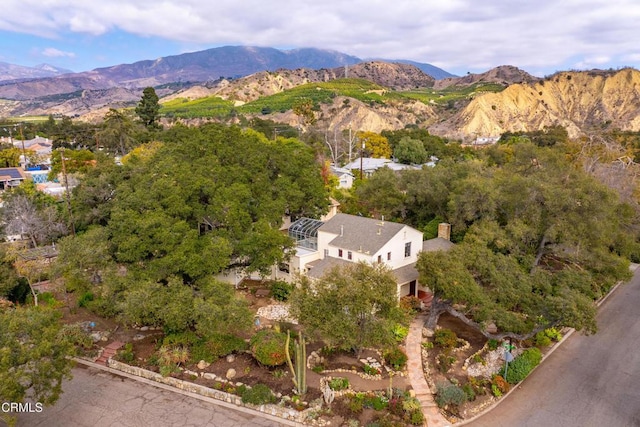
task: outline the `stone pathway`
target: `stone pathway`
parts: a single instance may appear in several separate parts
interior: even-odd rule
[[[449,426],[450,424],[440,413],[434,400],[430,389],[425,379],[422,364],[421,346],[422,338],[422,331],[426,318],[426,314],[420,314],[412,321],[406,341],[406,351],[408,358],[408,377],[417,399],[421,402],[422,410],[425,416],[426,424],[429,427],[440,427]]]
[[[114,341],[107,345],[104,349],[102,353],[95,363],[107,366],[108,359],[115,355],[118,349],[122,347],[125,343],[118,341]]]

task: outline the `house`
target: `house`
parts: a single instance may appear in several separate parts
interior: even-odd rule
[[[363,158],[358,158],[342,167],[355,175],[359,176],[361,168],[364,176],[369,177],[376,171],[381,168],[386,167],[394,171],[409,170],[420,170],[423,165],[410,165],[396,162],[392,160],[383,158]],[[436,157],[432,156],[429,162],[424,164],[424,166],[433,167],[438,159]]]
[[[5,190],[10,188],[19,186],[26,178],[25,173],[22,168],[18,167],[10,167],[6,168],[0,168],[0,189]]]
[[[357,262],[380,263],[387,265],[396,277],[397,283],[397,292],[399,297],[410,295],[418,296],[420,292],[429,292],[418,283],[419,274],[416,267],[419,251],[448,250],[453,244],[449,239],[450,227],[446,224],[440,224],[438,238],[423,242],[423,233],[404,224],[340,213],[325,222],[308,218],[302,218],[294,222],[289,229],[289,236],[296,240],[296,248],[287,265],[280,266],[274,277],[281,280],[294,280],[296,274],[302,274],[314,278],[319,278],[333,267]]]
[[[349,170],[344,168],[337,167],[331,164],[330,169],[331,174],[338,178],[338,188],[343,188],[348,189],[353,186],[354,177],[353,173]]]

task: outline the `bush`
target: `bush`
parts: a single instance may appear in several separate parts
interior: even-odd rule
[[[438,357],[438,362],[439,362],[438,366],[440,371],[443,373],[447,373],[451,368],[456,361],[455,357],[452,356],[448,354],[440,354]]]
[[[497,349],[499,345],[499,341],[495,339],[489,339],[488,342],[488,347],[490,351],[496,350]]]
[[[509,391],[510,387],[509,383],[500,375],[495,375],[492,379],[492,390],[494,394],[496,397],[500,397],[495,393],[495,389],[499,390],[501,393],[500,395]]]
[[[289,283],[282,281],[274,281],[271,285],[270,292],[272,297],[277,300],[283,302],[288,300],[290,295],[293,290],[293,285]]]
[[[200,339],[194,332],[190,331],[186,331],[184,332],[168,334],[163,338],[162,345],[169,346],[181,346],[190,347],[198,343]]]
[[[510,384],[515,384],[520,382],[525,379],[532,370],[539,364],[542,359],[542,355],[539,348],[534,347],[526,350],[520,355],[515,358],[509,365],[507,371],[505,379]],[[504,367],[500,372],[504,376]]]
[[[437,394],[435,400],[437,405],[441,408],[446,406],[451,405],[459,406],[467,401],[467,396],[463,390],[459,387],[450,383],[442,383],[437,385]]]
[[[397,347],[389,351],[384,354],[384,358],[386,363],[391,366],[396,370],[403,369],[407,362],[407,355],[399,348]]]
[[[337,378],[332,378],[329,382],[329,386],[332,390],[337,391],[344,390],[349,388],[349,381],[347,378],[341,377],[335,377]]]
[[[474,401],[476,398],[476,394],[473,386],[469,383],[462,385],[462,389],[467,397],[467,401]]]
[[[545,331],[539,331],[535,336],[535,346],[540,348],[550,346],[552,341],[551,338],[547,336],[544,332]]]
[[[80,296],[77,303],[79,307],[87,307],[89,302],[93,301],[94,299],[94,295],[93,293],[89,291],[90,292],[86,292]]]
[[[456,334],[452,330],[446,329],[439,329],[434,332],[434,344],[444,349],[452,349],[456,347],[458,338]]]
[[[396,324],[393,329],[393,333],[394,337],[397,342],[401,342],[405,339],[408,334],[409,330],[409,328],[404,326],[400,324]]]
[[[121,351],[120,349],[119,355],[120,359],[126,363],[132,363],[135,357],[132,343],[127,343]]]
[[[405,296],[400,299],[399,305],[402,310],[408,313],[414,313],[418,312],[421,308],[421,303],[420,299],[414,296]]]
[[[424,416],[421,410],[417,410],[410,413],[408,419],[411,425],[416,425],[420,426],[423,425],[424,421]]]
[[[347,405],[350,411],[356,414],[358,414],[362,412],[364,408],[363,400],[364,400],[362,396],[356,395],[354,395],[349,397],[348,403]]]
[[[363,367],[364,372],[369,375],[377,375],[381,374],[380,370],[371,366],[367,364],[366,363]]]
[[[257,384],[251,388],[245,388],[241,394],[242,402],[256,405],[260,405],[269,403],[273,403],[277,400],[275,396],[269,387],[263,384]]]
[[[222,357],[232,353],[238,353],[247,349],[248,345],[243,339],[234,335],[226,334],[213,334],[206,344],[206,347],[211,353],[214,358]]]
[[[287,335],[283,333],[268,329],[264,329],[259,331],[251,338],[250,343],[251,351],[254,357],[260,364],[268,366],[278,366],[284,364],[286,360],[285,348]]]
[[[94,342],[89,333],[84,330],[79,324],[68,324],[64,325],[60,333],[64,337],[70,341],[71,343],[84,349],[88,349],[93,348]]]

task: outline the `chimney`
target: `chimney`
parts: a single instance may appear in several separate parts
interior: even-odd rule
[[[438,224],[438,238],[442,238],[448,240],[450,240],[451,226],[449,223],[442,223]]]

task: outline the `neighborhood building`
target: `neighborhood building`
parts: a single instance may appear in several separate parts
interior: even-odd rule
[[[6,190],[18,186],[27,178],[22,168],[18,167],[9,167],[5,168],[0,168],[0,190]]]
[[[409,226],[399,223],[339,213],[326,221],[304,218],[299,219],[289,226],[289,234],[296,242],[295,254],[291,256],[289,263],[280,266],[274,275],[274,279],[293,281],[298,273],[314,278],[318,278],[335,266],[364,261],[371,264],[380,263],[387,265],[396,277],[397,283],[397,293],[399,297],[409,295],[418,296],[429,291],[419,283],[419,276],[416,266],[419,252],[424,251],[449,250],[454,244],[450,241],[450,225],[440,224],[438,238],[423,241],[423,233]]]
[[[432,156],[430,161],[422,165],[410,165],[396,162],[392,160],[383,158],[372,158],[368,157],[358,158],[348,164],[344,165],[342,169],[349,171],[355,176],[359,176],[361,168],[362,169],[363,175],[367,177],[371,176],[374,172],[381,168],[386,167],[394,171],[409,170],[419,170],[424,166],[433,167],[438,159],[436,157]]]
[[[330,165],[330,173],[338,178],[338,188],[342,188],[347,189],[352,188],[354,179],[354,174],[349,170],[345,168],[336,167],[335,165]]]

